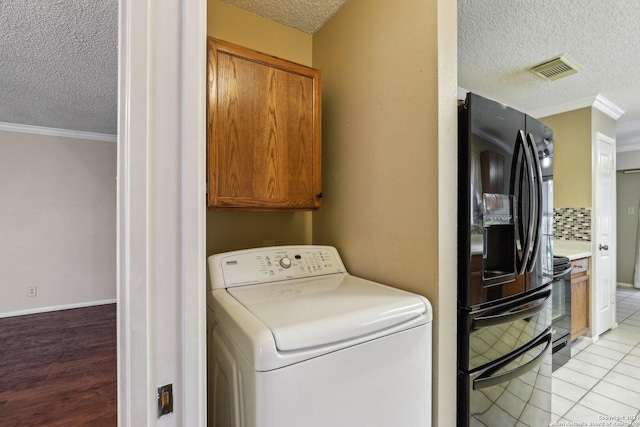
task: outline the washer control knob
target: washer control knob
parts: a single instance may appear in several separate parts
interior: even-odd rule
[[[287,257],[284,257],[280,259],[279,263],[281,267],[286,269],[290,267],[291,267],[291,259]]]

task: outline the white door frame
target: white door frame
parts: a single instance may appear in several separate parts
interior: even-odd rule
[[[151,1],[119,0],[118,141],[118,248],[118,423],[119,427],[164,426],[206,426],[206,325],[205,176],[206,0],[157,0]],[[173,383],[174,413],[157,418],[157,386]]]
[[[613,154],[610,167],[612,172],[611,197],[613,201],[609,200],[613,210],[611,217],[611,233],[608,253],[611,264],[609,282],[611,286],[608,297],[611,308],[611,329],[617,328],[616,317],[615,288],[616,284],[616,261],[617,257],[616,226],[617,219],[615,211],[616,183],[615,164],[616,140],[599,132],[594,133],[592,147],[592,230],[591,248],[592,256],[592,271],[589,288],[590,298],[590,335],[594,342],[598,340],[602,327],[599,320],[599,290],[597,286],[601,268],[599,260],[599,244],[603,243],[599,241],[600,232],[598,219],[596,217],[598,210],[598,203],[604,203],[600,199],[599,189],[600,181],[598,170],[599,142],[602,141],[612,145]]]

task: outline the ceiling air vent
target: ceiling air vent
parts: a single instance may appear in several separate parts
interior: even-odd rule
[[[546,60],[541,63],[528,68],[531,72],[548,80],[556,80],[576,73],[581,70],[581,67],[571,60],[563,55],[562,55]]]

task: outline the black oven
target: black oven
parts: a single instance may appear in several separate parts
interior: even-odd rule
[[[554,261],[552,289],[552,367],[554,371],[567,362],[571,357],[571,264],[569,259],[565,257],[554,257]]]

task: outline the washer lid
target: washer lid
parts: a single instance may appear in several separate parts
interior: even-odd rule
[[[431,314],[423,297],[394,288],[345,274],[335,274],[315,278],[226,289],[235,299],[272,331],[278,351],[289,351],[327,345],[360,337],[392,327],[426,314],[424,324],[431,320]]]

